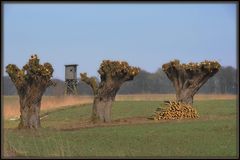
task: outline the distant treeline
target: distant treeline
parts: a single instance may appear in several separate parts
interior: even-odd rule
[[[150,73],[141,69],[140,74],[136,76],[133,81],[130,81],[123,84],[118,93],[119,94],[124,94],[147,93],[175,93],[174,87],[171,82],[161,68],[154,73]],[[224,94],[226,93],[233,94],[237,94],[237,70],[232,67],[222,67],[217,74],[210,78],[197,93],[220,93]],[[65,82],[61,80],[55,79],[53,80],[57,83],[55,87],[51,87],[46,90],[45,95],[53,95],[57,96],[64,95]],[[4,89],[3,95],[16,95],[17,93],[16,89],[9,77],[5,76],[3,81]],[[79,82],[78,87],[78,91],[80,95],[92,95],[91,88],[83,82],[78,80]]]

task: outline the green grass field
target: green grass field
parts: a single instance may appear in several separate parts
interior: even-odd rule
[[[207,101],[195,101],[194,104],[201,118],[194,120],[189,120],[148,123],[146,124],[131,124],[115,126],[87,128],[76,129],[65,131],[59,129],[69,126],[75,125],[89,118],[91,114],[91,105],[74,106],[64,109],[60,109],[50,112],[48,116],[41,120],[42,128],[37,131],[30,131],[13,129],[17,127],[18,121],[14,121],[4,120],[4,152],[5,156],[30,156],[45,157],[58,156],[80,157],[125,156],[131,156],[136,157],[140,156],[169,157],[190,157],[194,156],[201,157],[237,157],[239,154],[237,150],[237,127],[236,120],[237,112],[236,105],[236,100],[209,100]],[[123,118],[136,117],[143,116],[147,117],[151,116],[157,107],[164,102],[160,101],[140,101],[136,102],[132,101],[115,102],[112,111],[112,119],[115,120]]]

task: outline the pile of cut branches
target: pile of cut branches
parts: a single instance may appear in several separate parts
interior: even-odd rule
[[[186,119],[186,118],[190,119],[194,119],[199,117],[199,116],[195,108],[194,109],[191,105],[180,102],[170,101],[165,101],[164,107],[158,107],[154,113],[149,119],[158,120],[162,120],[160,119],[167,120],[182,119]]]

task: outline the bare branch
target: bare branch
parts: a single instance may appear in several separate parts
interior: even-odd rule
[[[90,77],[90,79],[87,75],[87,73],[80,73],[81,79],[83,81],[87,84],[90,85],[93,91],[94,95],[96,95],[98,90],[98,84],[95,78],[94,77]]]
[[[10,64],[6,66],[6,71],[9,75],[9,76],[16,87],[18,91],[19,90],[23,88],[24,88],[25,84],[24,71],[19,69],[16,65],[12,64]]]

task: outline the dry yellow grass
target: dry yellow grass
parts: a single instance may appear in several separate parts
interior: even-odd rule
[[[58,108],[65,107],[73,105],[82,104],[92,103],[93,99],[91,96],[55,96],[43,96],[41,104],[41,110],[45,110],[46,111]],[[19,97],[17,96],[7,96],[9,97],[4,97],[4,119],[6,119],[14,117],[19,117],[20,113]]]
[[[124,101],[128,100],[139,101],[147,100],[145,101],[158,101],[171,100],[175,100],[176,97],[175,94],[131,94],[127,95],[117,95],[116,98],[117,101]],[[197,94],[194,96],[194,100],[221,100],[236,99],[237,97],[237,95],[227,94]]]
[[[92,103],[94,97],[90,96],[43,96],[41,107],[41,110],[50,110],[58,108],[67,107],[72,105],[83,104]],[[157,101],[170,100],[174,100],[175,98],[175,94],[132,94],[130,95],[117,95],[116,97],[116,101]],[[15,118],[19,117],[20,113],[19,99],[18,96],[4,96],[3,106],[4,106],[3,112],[4,114],[4,119]],[[236,95],[232,95],[226,94],[227,95],[211,94],[197,94],[194,98],[194,100],[217,100],[236,99],[237,97]]]

